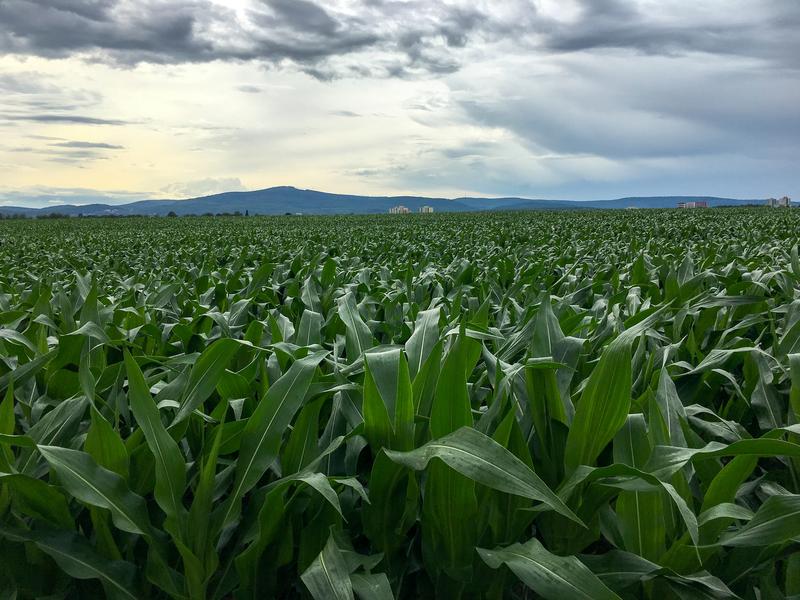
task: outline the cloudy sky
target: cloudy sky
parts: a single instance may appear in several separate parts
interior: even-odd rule
[[[288,185],[337,192],[373,194],[488,195],[589,199],[636,195],[704,194],[747,198],[800,193],[800,0],[0,0],[0,203],[38,205],[106,199],[181,198],[228,190]]]

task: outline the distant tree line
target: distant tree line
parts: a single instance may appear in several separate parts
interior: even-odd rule
[[[172,210],[166,215],[157,215],[153,214],[147,215],[138,214],[122,215],[113,213],[96,215],[97,214],[85,215],[81,213],[75,214],[71,214],[56,212],[37,213],[33,214],[27,213],[0,213],[0,220],[42,219],[91,218],[130,218],[141,217],[160,218],[167,217],[171,218],[178,217],[245,217],[250,216],[247,209],[244,214],[240,211],[215,213],[211,212],[206,212],[198,215],[194,213],[179,215]]]

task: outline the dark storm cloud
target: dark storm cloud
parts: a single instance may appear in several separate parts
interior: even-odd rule
[[[334,3],[317,0],[255,0],[247,10],[239,13],[207,0],[3,0],[0,4],[0,52],[56,57],[79,56],[125,66],[145,62],[170,64],[219,60],[262,61],[276,65],[290,63],[317,78],[354,77],[409,77],[421,74],[449,74],[462,66],[461,50],[476,44],[503,41],[538,52],[573,52],[615,48],[650,54],[697,52],[744,55],[768,60],[794,68],[800,60],[800,36],[795,35],[800,19],[800,3],[795,0],[764,0],[758,3],[736,2],[714,5],[704,12],[691,3],[677,11],[674,6],[648,5],[647,13],[634,2],[623,0],[582,0],[578,19],[566,21],[539,15],[534,0],[510,0],[501,4],[464,2],[460,5],[426,0],[363,0],[346,11]]]
[[[82,53],[100,52],[119,62],[182,62],[215,58],[212,44],[198,36],[198,19],[205,14],[213,17],[214,9],[206,2],[181,1],[177,2],[121,2],[117,0],[97,0],[86,2],[78,0],[6,0],[0,4],[0,49],[10,53],[31,54],[48,57],[62,57]]]
[[[688,11],[663,15],[645,12],[634,3],[621,0],[582,0],[580,17],[575,21],[567,24],[555,22],[546,23],[543,30],[545,47],[550,50],[571,52],[613,48],[630,50],[647,54],[673,55],[689,52],[699,52],[711,54],[745,56],[764,59],[793,68],[800,68],[800,40],[797,35],[797,28],[800,23],[800,3],[795,0],[767,0],[757,3],[730,3],[713,7],[708,11],[696,10],[702,3],[686,5]]]
[[[495,37],[509,28],[480,10],[424,1],[368,0],[351,13],[330,9],[325,3],[308,0],[257,0],[242,14],[205,0],[91,0],[5,0],[0,3],[0,53],[57,57],[79,56],[120,65],[133,65],[141,62],[164,63],[203,62],[217,60],[258,60],[274,64],[291,63],[319,78],[330,78],[343,74],[354,76],[407,76],[414,73],[448,73],[458,69],[458,62],[449,51],[465,47],[471,39]],[[345,65],[331,63],[337,59],[368,50],[392,55],[375,63],[360,67],[362,60]],[[527,0],[513,0],[528,5]]]

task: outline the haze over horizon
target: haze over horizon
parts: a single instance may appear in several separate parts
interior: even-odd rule
[[[746,198],[800,194],[800,36],[800,4],[794,0],[669,2],[608,0],[537,1],[318,0],[3,0],[0,4],[0,205],[40,206],[195,196],[284,185],[348,194],[596,199],[630,196],[707,195]]]

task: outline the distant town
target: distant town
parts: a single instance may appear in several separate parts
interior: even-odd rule
[[[773,208],[787,208],[791,207],[791,200],[787,195],[780,198],[769,198],[765,201],[767,206]],[[705,201],[683,201],[677,203],[677,208],[683,209],[708,208],[708,203]]]
[[[765,201],[767,206],[773,208],[791,208],[791,198],[787,196],[779,198],[769,198]],[[689,209],[708,208],[709,205],[707,201],[696,200],[698,201],[679,201],[676,206],[679,209]],[[388,212],[391,214],[409,214],[413,211],[408,207],[404,205],[397,205],[389,208]],[[418,210],[419,213],[433,213],[435,209],[431,206],[423,205]],[[636,209],[639,207],[630,206],[626,209]]]
[[[412,211],[407,207],[403,205],[397,205],[389,209],[389,214],[408,214]],[[431,206],[424,205],[419,208],[418,213],[433,213],[435,209]]]

